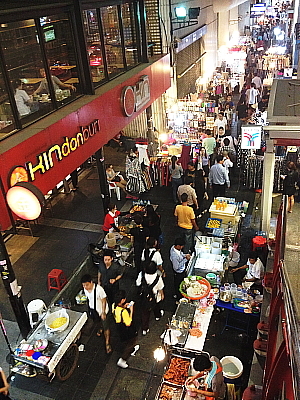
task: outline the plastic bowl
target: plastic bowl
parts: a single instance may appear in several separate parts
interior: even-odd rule
[[[56,311],[48,315],[45,320],[45,325],[46,329],[50,332],[61,332],[65,330],[68,327],[69,323],[69,316],[65,308],[60,309],[62,310]],[[61,318],[59,317],[64,317],[67,319],[65,323],[59,327],[57,328],[51,328],[50,326],[56,318]]]
[[[232,356],[224,356],[220,361],[221,364],[223,369],[223,374],[225,378],[230,379],[236,379],[240,377],[242,375],[243,371],[243,365],[241,361],[236,357]]]
[[[200,296],[192,297],[188,296],[183,290],[182,288],[185,282],[183,280],[181,283],[179,289],[181,294],[186,298],[192,300],[199,300],[207,296],[208,296],[209,293],[211,289],[211,285],[210,284],[205,278],[199,277],[194,277],[197,279],[194,279],[207,287],[207,289],[204,295]]]

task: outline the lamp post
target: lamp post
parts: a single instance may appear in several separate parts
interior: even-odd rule
[[[0,274],[10,302],[18,324],[22,337],[26,339],[29,332],[31,328],[29,321],[28,315],[24,306],[20,291],[18,289],[17,281],[7,251],[1,232],[0,233]]]

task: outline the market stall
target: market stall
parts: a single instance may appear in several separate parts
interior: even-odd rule
[[[60,381],[64,381],[70,377],[77,366],[79,354],[76,342],[80,335],[81,330],[87,319],[87,312],[83,313],[60,307],[53,307],[47,311],[45,315],[33,329],[26,340],[22,340],[15,349],[13,354],[14,364],[10,370],[15,373],[28,377],[33,377],[40,373],[47,376],[50,381],[56,376]]]

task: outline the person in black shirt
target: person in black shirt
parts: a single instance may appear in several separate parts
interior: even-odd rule
[[[193,180],[193,182],[192,187],[195,189],[197,197],[198,205],[198,209],[200,209],[203,201],[204,197],[207,198],[207,194],[205,190],[205,187],[204,172],[202,169],[196,170],[195,166],[193,162],[189,162],[188,164],[188,168],[185,172],[185,176],[190,176]]]
[[[103,259],[98,265],[98,283],[104,289],[108,299],[111,307],[114,300],[114,297],[119,290],[119,280],[122,278],[123,272],[122,268],[118,262],[114,262],[114,254],[112,250],[106,249],[108,250],[104,250]]]
[[[146,242],[149,237],[150,237],[150,233],[149,228],[145,227],[142,226],[143,219],[141,215],[137,214],[138,215],[135,215],[133,219],[136,225],[136,227],[130,229],[130,232],[129,232],[132,237],[134,250],[134,259],[135,265],[137,269],[139,273],[141,269],[141,259],[142,253],[144,249],[146,246]]]
[[[287,209],[289,213],[292,213],[292,209],[294,204],[294,196],[296,192],[296,184],[299,178],[298,172],[297,172],[295,163],[290,161],[287,165],[287,174],[284,178],[283,185],[283,194],[288,196],[288,207]]]
[[[143,219],[143,226],[148,228],[149,229],[150,237],[155,238],[158,242],[160,236],[162,232],[161,231],[160,225],[161,217],[155,211],[152,205],[147,205],[146,208],[146,214]]]

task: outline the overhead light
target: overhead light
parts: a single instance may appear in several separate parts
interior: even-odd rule
[[[163,361],[166,355],[165,351],[160,345],[158,348],[154,350],[154,357],[157,362],[162,361]]]
[[[175,15],[177,19],[185,19],[187,15],[187,10],[184,6],[180,6],[175,8]]]

